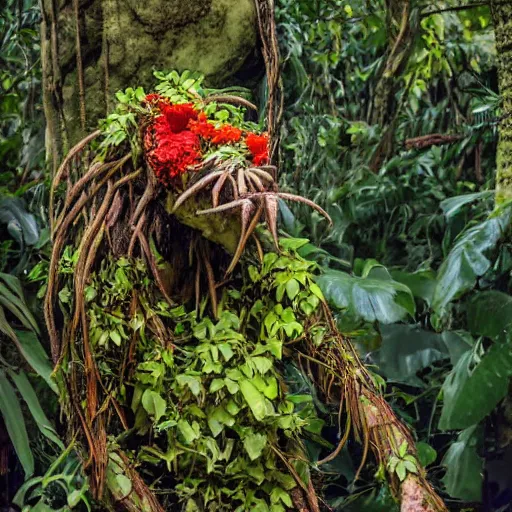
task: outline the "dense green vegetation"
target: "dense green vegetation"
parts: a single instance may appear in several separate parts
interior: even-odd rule
[[[318,213],[302,204],[280,204],[280,225],[285,251],[281,260],[268,251],[261,272],[255,259],[240,287],[226,289],[218,320],[200,319],[183,308],[167,309],[147,280],[145,266],[123,260],[105,262],[85,294],[102,332],[116,332],[100,312],[105,304],[120,310],[130,307],[131,282],[140,282],[141,307],[164,319],[185,342],[174,356],[163,349],[156,355],[152,343],[142,344],[137,375],[139,389],[129,406],[138,417],[137,427],[161,434],[160,444],[142,447],[138,456],[148,475],[154,467],[174,464],[181,479],[177,495],[187,503],[197,495],[220,501],[237,496],[248,510],[268,510],[250,489],[256,480],[268,488],[269,504],[274,512],[290,505],[290,476],[277,470],[279,430],[297,450],[300,469],[309,472],[333,510],[398,510],[385,482],[384,469],[371,459],[360,469],[363,447],[351,440],[333,460],[316,466],[339,442],[337,411],[323,401],[305,368],[280,362],[283,350],[299,336],[323,294],[332,306],[340,332],[352,339],[395,413],[413,430],[419,462],[427,467],[428,477],[451,510],[475,510],[483,500],[488,510],[507,510],[512,481],[502,478],[502,461],[510,460],[512,421],[509,381],[512,374],[512,255],[510,202],[496,206],[494,192],[498,131],[501,115],[492,16],[486,4],[451,10],[451,2],[413,3],[405,18],[393,11],[393,2],[280,0],[276,6],[285,96],[279,178],[282,190],[311,198],[329,213],[335,223],[331,229]],[[9,1],[1,8],[0,171],[0,383],[1,439],[11,439],[3,448],[0,504],[32,505],[32,510],[90,510],[95,507],[77,456],[59,414],[42,311],[50,254],[48,209],[49,177],[44,162],[44,122],[42,113],[38,7],[31,0]],[[232,474],[245,474],[231,491],[208,479],[209,467],[229,465],[232,450],[245,454]],[[236,422],[241,440],[218,447],[213,438],[199,438],[200,429],[209,428],[217,435]],[[114,372],[120,333],[103,340],[102,371]],[[404,454],[390,464],[398,476],[417,467]],[[209,454],[200,460],[204,478],[193,480],[189,476],[199,463],[187,443],[199,442],[193,448]],[[195,404],[207,389],[216,396],[216,408],[202,410]],[[72,277],[75,256],[70,248],[62,257],[61,272]],[[276,365],[287,380],[287,395],[277,393]],[[266,323],[262,345],[253,324],[255,317]],[[243,325],[251,344],[242,346],[236,335]],[[179,409],[162,405],[162,396],[173,405],[177,395],[184,397]],[[123,491],[123,472],[108,475]],[[60,304],[68,303],[70,291],[60,290]],[[174,484],[164,479],[155,486],[161,490]],[[263,454],[271,479],[257,459]],[[263,419],[272,433],[258,430]],[[313,465],[303,464],[302,448]],[[170,434],[188,442],[180,445]]]

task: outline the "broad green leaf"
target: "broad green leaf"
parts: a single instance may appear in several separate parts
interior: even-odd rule
[[[30,477],[34,471],[34,458],[30,446],[25,423],[18,398],[4,371],[0,370],[0,409],[8,434],[25,473],[25,478]]]
[[[18,346],[22,355],[35,372],[44,379],[50,388],[56,393],[58,392],[57,386],[52,376],[53,369],[49,359],[44,349],[36,336],[33,332],[25,331],[15,330],[16,335],[19,342]]]
[[[499,402],[507,394],[509,379],[512,374],[512,343],[505,344],[494,344],[482,358],[480,362],[475,362],[473,350],[464,354],[445,380],[443,387],[443,406],[439,426],[441,430],[460,429],[467,428],[479,422],[491,412]]]
[[[267,443],[267,436],[263,434],[256,433],[252,433],[245,436],[243,440],[244,447],[248,454],[251,460],[255,460],[261,456],[262,452],[265,447]]]
[[[453,301],[475,286],[477,278],[485,274],[492,264],[486,255],[493,248],[502,236],[511,216],[508,212],[499,216],[491,217],[487,220],[465,231],[461,234],[440,268],[438,274],[438,279],[433,299],[432,305],[435,310],[441,310]]]
[[[512,320],[512,296],[498,291],[488,291],[478,293],[468,305],[467,313],[468,327],[473,334],[482,335],[493,339],[504,338],[511,334]]]
[[[267,414],[266,404],[264,395],[258,391],[258,390],[248,379],[244,379],[239,381],[240,389],[243,395],[246,402],[249,406],[255,418],[259,421],[263,420]]]
[[[444,213],[448,218],[453,216],[460,211],[463,206],[479,199],[492,197],[494,191],[484,191],[482,192],[472,193],[459,196],[451,197],[442,201],[440,204],[440,206]]]
[[[192,426],[188,421],[182,419],[178,421],[178,428],[183,436],[184,440],[188,444],[192,443],[194,440],[198,439],[200,434],[198,425],[195,421]]]
[[[143,407],[149,415],[153,416],[155,423],[164,415],[167,405],[165,400],[156,392],[150,389],[146,389],[142,396],[142,403]]]
[[[446,467],[446,473],[443,479],[446,489],[450,496],[464,501],[473,502],[480,502],[483,479],[483,459],[477,455],[477,451],[478,437],[477,426],[473,426],[461,432],[458,437],[456,442],[452,443],[442,461],[442,465]]]
[[[435,462],[437,458],[437,454],[436,450],[426,443],[421,441],[416,443],[416,447],[418,460],[423,467],[426,467]]]
[[[66,449],[63,444],[54,428],[52,424],[45,414],[41,406],[36,394],[25,373],[21,372],[17,374],[11,371],[9,374],[11,378],[17,386],[19,392],[29,408],[31,414],[42,434],[57,445],[62,450]]]
[[[34,216],[26,210],[25,202],[21,198],[13,197],[3,197],[0,201],[0,223],[7,224],[7,229],[12,237],[17,241],[19,245],[35,245],[39,238],[39,230]]]
[[[266,357],[261,356],[257,356],[255,357],[251,357],[250,359],[251,363],[255,366],[258,372],[263,375],[267,373],[273,366],[273,363],[271,359]]]
[[[299,292],[300,291],[300,287],[299,283],[296,279],[292,278],[286,284],[286,289],[287,295],[290,300],[293,300]]]
[[[199,377],[185,374],[176,376],[176,380],[181,387],[188,386],[191,392],[196,396],[197,396],[201,393],[202,387],[201,381]]]
[[[4,273],[0,273],[0,304],[13,313],[23,325],[25,327],[39,334],[40,331],[36,321],[29,308],[27,307],[19,281],[16,277]]]
[[[365,278],[352,276],[344,272],[333,270],[329,270],[318,278],[317,282],[326,298],[331,304],[340,309],[347,310],[357,317],[361,318],[369,322],[378,321],[385,324],[397,322],[409,316],[415,316],[415,303],[411,292],[407,286],[391,279],[378,279],[374,277],[374,272],[370,270],[369,277]]]
[[[450,360],[452,365],[455,366],[463,355],[474,347],[474,340],[468,332],[462,331],[444,331],[441,335],[444,342],[450,355]]]
[[[432,301],[436,285],[436,276],[434,272],[429,270],[427,271],[419,271],[414,273],[410,273],[403,271],[396,270],[391,273],[394,280],[403,284],[409,288],[414,297],[423,299],[429,306]]]
[[[435,362],[449,357],[449,352],[441,335],[421,329],[415,326],[398,324],[381,326],[382,342],[380,349],[374,355],[375,361],[383,375],[387,378],[392,380],[414,384],[419,382],[416,377],[416,373]]]

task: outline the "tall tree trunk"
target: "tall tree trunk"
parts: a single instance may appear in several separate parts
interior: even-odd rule
[[[401,85],[400,78],[406,66],[412,50],[414,35],[411,22],[412,16],[412,4],[410,0],[403,1],[399,0],[386,0],[387,16],[388,48],[374,92],[373,105],[371,116],[371,123],[381,126],[383,135],[374,153],[370,166],[375,173],[391,154],[393,149],[393,140],[396,122],[401,106],[396,102],[396,97]],[[407,94],[406,90],[403,94]]]
[[[499,86],[502,99],[502,118],[499,130],[499,138],[497,154],[496,199],[497,205],[512,199],[512,0],[491,0],[491,7],[494,24],[498,61]]]

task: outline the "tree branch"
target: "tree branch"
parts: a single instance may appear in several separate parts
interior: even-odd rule
[[[438,9],[422,13],[420,17],[426,17],[435,14],[439,14],[447,12],[455,12],[474,8],[489,5],[489,1],[483,1],[470,4],[450,7]]]

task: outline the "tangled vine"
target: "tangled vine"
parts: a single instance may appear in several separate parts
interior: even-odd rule
[[[308,199],[278,191],[275,167],[269,163],[269,137],[247,118],[254,107],[239,91],[220,92],[204,89],[200,75],[154,73],[158,83],[151,95],[139,88],[117,94],[119,105],[98,129],[71,150],[54,176],[50,203],[53,244],[45,311],[63,409],[69,420],[69,437],[78,439],[94,496],[126,510],[176,510],[176,505],[187,511],[283,511],[292,508],[314,512],[325,509],[317,468],[337,457],[352,434],[363,446],[359,475],[370,450],[375,454],[381,475],[408,510],[439,511],[447,510],[428,483],[418,461],[410,432],[400,423],[379,393],[376,377],[363,366],[351,344],[339,332],[315,279],[321,269],[298,254],[304,240],[279,239],[277,225],[279,200],[304,201],[330,221],[328,214]],[[321,439],[326,412],[319,414],[310,395],[287,387],[283,374],[284,363],[300,370],[336,412],[340,433],[338,446],[330,447],[324,440],[325,456],[314,464],[308,459],[304,439]]]

